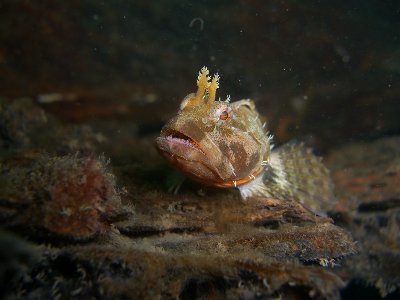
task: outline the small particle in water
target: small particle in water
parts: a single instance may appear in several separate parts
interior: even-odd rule
[[[198,17],[194,18],[193,18],[189,24],[189,27],[193,27],[196,22],[198,21],[200,24],[200,30],[202,31],[204,28],[204,20],[202,18]]]
[[[335,51],[341,58],[344,63],[348,63],[350,60],[350,55],[348,51],[343,47],[338,45],[338,46],[335,47]]]

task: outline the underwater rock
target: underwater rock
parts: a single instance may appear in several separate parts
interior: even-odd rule
[[[136,213],[123,220],[116,220],[124,211],[113,177],[107,170],[104,160],[67,156],[63,157],[43,157],[33,162],[19,163],[19,168],[2,167],[3,178],[7,179],[2,190],[2,207],[14,209],[14,214],[3,218],[2,224],[20,234],[40,237],[35,240],[53,244],[44,254],[39,262],[22,276],[16,286],[16,291],[26,297],[37,295],[44,297],[84,297],[91,295],[111,299],[127,297],[199,299],[203,297],[232,298],[276,297],[289,294],[314,299],[338,299],[344,282],[330,270],[337,268],[339,260],[355,252],[355,247],[351,237],[346,231],[332,224],[330,218],[318,217],[295,202],[261,198],[256,198],[243,202],[233,193],[227,192],[200,198],[194,194],[170,195],[156,194],[151,189],[134,199]],[[87,243],[68,247],[68,240],[89,240]],[[51,236],[68,238],[58,248]],[[49,235],[39,234],[46,231]]]
[[[339,201],[335,218],[338,224],[350,231],[358,243],[359,253],[344,263],[344,269],[347,273],[346,278],[361,282],[366,286],[371,285],[378,289],[382,297],[397,290],[399,294],[400,282],[400,187],[400,137],[390,137],[367,143],[355,143],[341,148],[333,152],[328,159],[328,163],[331,167]]]
[[[29,243],[17,236],[7,232],[0,230],[0,298],[5,299],[9,297],[13,294],[17,294],[21,297],[20,290],[16,292],[13,287],[17,287],[21,278],[26,278],[28,273],[40,259],[42,250],[41,248],[31,243]]]
[[[156,201],[146,201],[146,207],[137,204],[135,218],[114,223],[119,231],[125,235],[136,238],[145,237],[156,246],[177,254],[189,253],[198,254],[240,256],[243,254],[249,257],[251,253],[258,257],[279,259],[283,261],[287,259],[297,259],[304,262],[314,262],[319,263],[320,259],[330,259],[341,258],[356,252],[351,236],[345,231],[331,223],[331,219],[317,216],[293,201],[286,201],[263,198],[250,199],[246,201],[234,200],[228,196],[208,199],[200,199],[196,202],[183,200],[179,202],[167,197],[162,198],[163,205]],[[173,234],[167,235],[163,238],[158,238],[159,234]],[[226,249],[222,252],[215,249]]]
[[[97,151],[98,145],[106,141],[107,139],[103,134],[99,132],[95,132],[90,126],[82,125],[74,126],[58,127],[50,134],[55,137],[55,143],[45,145],[45,147],[52,150],[59,155],[67,155],[73,153],[78,153],[83,156],[90,156],[94,155]]]
[[[342,279],[332,273],[317,267],[300,265],[295,263],[281,263],[264,261],[238,260],[227,257],[222,260],[213,256],[173,255],[159,251],[147,251],[131,249],[127,245],[115,247],[98,245],[69,247],[62,250],[49,250],[20,283],[21,293],[24,296],[36,295],[40,298],[53,297],[69,298],[74,297],[81,298],[93,296],[104,299],[121,299],[130,298],[153,299],[202,299],[206,298],[219,299],[247,299],[276,297],[290,293],[307,298],[322,299],[339,299],[339,290],[343,285]]]
[[[1,224],[19,235],[35,237],[35,244],[53,244],[38,261],[17,270],[16,277],[10,283],[10,294],[19,293],[28,297],[32,295],[78,297],[97,295],[105,298],[140,297],[146,298],[162,297],[199,298],[203,297],[234,298],[274,297],[293,295],[300,298],[338,299],[341,293],[350,293],[356,281],[364,290],[366,286],[372,286],[383,295],[393,295],[399,291],[400,245],[399,226],[400,213],[398,180],[399,176],[400,138],[392,137],[368,143],[353,144],[334,150],[326,161],[332,173],[339,202],[332,214],[335,226],[330,218],[317,216],[297,203],[267,198],[253,198],[243,202],[235,191],[206,190],[199,196],[189,184],[177,196],[162,192],[160,168],[146,168],[148,163],[113,166],[115,172],[130,192],[128,198],[136,209],[122,206],[119,192],[104,160],[74,156],[56,157],[25,153],[23,157],[10,157],[2,162],[0,186],[1,200]],[[62,207],[68,204],[72,207],[70,218],[64,217]],[[63,238],[63,245],[55,243],[54,237]],[[81,181],[84,172],[93,180]],[[78,240],[87,242],[74,246],[68,245]],[[82,200],[87,198],[91,199],[85,209]],[[135,154],[145,149],[128,148]],[[139,143],[148,149],[149,143]]]
[[[83,158],[75,156],[53,157],[43,156],[35,161],[18,166],[1,164],[0,177],[1,187],[0,192],[2,201],[0,211],[2,226],[20,228],[26,235],[34,235],[36,231],[44,231],[60,237],[66,237],[74,239],[88,239],[100,233],[104,233],[110,230],[110,220],[123,212],[120,196],[120,192],[116,186],[114,176],[108,171],[106,159]]]
[[[14,100],[9,100],[0,98],[0,149],[14,147],[18,148],[24,146],[31,141],[30,134],[36,129],[42,127],[47,123],[47,118],[45,112],[37,106],[33,104],[32,100],[28,98],[22,98]]]
[[[0,98],[0,151],[6,156],[11,155],[15,152],[26,152],[29,156],[31,152],[40,153],[54,153],[58,155],[65,155],[78,153],[85,156],[94,155],[99,145],[108,139],[101,133],[93,130],[91,126],[85,125],[63,123],[49,114],[30,98],[18,98],[10,100]]]
[[[313,224],[293,226],[291,225],[281,226],[275,230],[266,230],[262,228],[256,230],[250,227],[242,226],[238,226],[231,228],[233,229],[223,234],[203,235],[192,235],[176,236],[167,237],[156,242],[156,247],[161,247],[165,250],[177,254],[191,253],[195,255],[200,254],[212,256],[232,257],[257,261],[257,259],[269,260],[274,259],[278,261],[290,261],[297,260],[304,263],[314,263],[323,265],[325,260],[330,261],[332,266],[336,265],[335,260],[354,253],[355,249],[351,236],[345,231],[329,223],[323,224]]]
[[[371,143],[356,143],[339,149],[330,156],[328,162],[331,166],[332,174],[336,187],[339,201],[335,210],[342,211],[352,211],[356,209],[366,212],[371,211],[386,210],[391,208],[395,208],[400,206],[400,164],[400,140],[397,136],[389,138],[381,139]]]

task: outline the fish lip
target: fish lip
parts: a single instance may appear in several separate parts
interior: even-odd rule
[[[161,132],[159,137],[156,138],[156,147],[159,153],[164,156],[169,158],[168,160],[176,161],[180,160],[185,161],[189,161],[198,163],[202,165],[214,174],[217,180],[206,180],[203,178],[199,178],[194,175],[190,173],[186,173],[188,177],[192,178],[207,185],[214,186],[219,186],[218,183],[224,180],[217,167],[209,163],[209,162],[213,160],[212,156],[210,152],[203,148],[192,138],[186,134],[181,131],[167,127],[168,128],[164,127]],[[201,156],[196,159],[188,158],[181,154],[171,152],[171,145],[181,145],[197,152]]]
[[[218,177],[220,177],[218,171],[208,164],[209,158],[205,151],[204,152],[198,143],[189,136],[177,130],[168,128],[164,128],[160,134],[160,136],[156,138],[156,146],[157,150],[161,155],[166,157],[172,164],[176,164],[173,162],[184,161],[189,161],[193,163],[198,163],[202,165]],[[186,157],[181,153],[177,153],[171,150],[175,146],[182,147],[187,149],[187,151],[193,151],[197,152],[199,156],[197,158],[191,157],[193,158]],[[189,172],[185,173],[196,180],[197,177]],[[198,177],[198,181],[203,182],[204,180]]]
[[[198,143],[193,139],[189,136],[185,134],[180,131],[173,129],[169,129],[163,130],[163,131],[157,139],[157,141],[162,140],[164,140],[168,142],[172,142],[177,144],[181,144],[187,146],[200,152],[204,155],[207,156]]]

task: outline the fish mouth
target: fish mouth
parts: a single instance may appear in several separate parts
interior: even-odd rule
[[[213,181],[220,181],[220,176],[217,169],[212,167],[212,157],[209,157],[197,142],[189,136],[179,131],[168,128],[162,130],[160,135],[156,140],[156,147],[159,153],[170,163],[191,178],[204,184],[213,186]]]
[[[240,185],[242,181],[235,181],[229,180],[230,184],[228,185],[226,180],[223,176],[223,169],[222,171],[217,167],[220,165],[218,160],[220,153],[216,153],[216,155],[212,155],[212,151],[203,148],[202,145],[186,134],[175,129],[168,128],[164,128],[156,140],[156,146],[159,153],[170,163],[191,178],[204,184],[209,186],[222,187],[234,186],[236,183]]]
[[[157,140],[157,144],[160,146],[161,142],[161,141],[171,145],[172,144],[185,147],[198,151],[204,155],[206,156],[206,154],[201,148],[199,144],[189,136],[179,131],[172,129],[166,129]],[[166,149],[162,149],[164,147],[161,147],[161,149],[159,150],[164,150]]]

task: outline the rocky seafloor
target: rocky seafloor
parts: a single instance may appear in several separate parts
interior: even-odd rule
[[[126,299],[131,298],[158,299],[268,299],[273,298],[294,299],[334,299],[370,296],[393,298],[399,295],[400,279],[399,225],[400,213],[400,137],[389,137],[370,142],[357,142],[332,150],[323,160],[331,170],[338,202],[326,217],[317,216],[290,199],[285,201],[268,198],[255,198],[243,201],[235,190],[208,189],[186,181],[176,193],[167,192],[179,179],[157,154],[154,147],[154,135],[139,135],[134,128],[117,122],[118,135],[111,135],[113,125],[107,121],[76,124],[61,122],[30,98],[9,100],[3,98],[0,105],[0,138],[1,151],[0,174],[0,219],[2,227],[0,245],[2,298],[11,299],[86,299],[90,297],[101,299]]]
[[[399,46],[400,10],[398,1],[296,1],[235,0],[171,1],[50,1],[0,0],[0,298],[9,299],[307,299],[400,299],[400,101],[400,50]],[[187,180],[181,186],[182,176],[171,169],[155,150],[154,141],[162,126],[175,113],[183,97],[194,90],[197,73],[204,66],[221,75],[218,97],[232,96],[232,101],[250,97],[265,120],[277,146],[294,139],[304,142],[320,156],[331,171],[338,203],[324,216],[317,216],[289,199],[254,198],[243,202],[236,190],[209,189]]]

